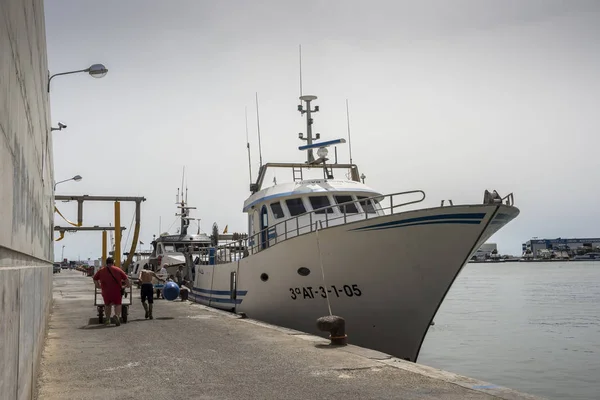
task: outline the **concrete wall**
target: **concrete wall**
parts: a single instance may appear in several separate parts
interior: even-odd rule
[[[0,391],[2,399],[31,399],[36,385],[36,378],[44,342],[48,317],[51,308],[52,284],[52,269],[43,265],[33,268],[28,261],[26,267],[20,267],[0,268],[0,361],[3,365],[0,369]]]
[[[0,0],[0,397],[7,400],[32,398],[52,300],[53,218],[53,167],[48,97],[46,90],[48,75],[43,0]]]

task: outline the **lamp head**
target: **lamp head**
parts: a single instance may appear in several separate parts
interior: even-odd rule
[[[73,180],[77,182],[81,181],[82,179],[83,178],[79,175],[77,175],[73,177]]]
[[[107,74],[108,70],[103,64],[92,64],[87,70],[88,73],[93,77],[97,78],[101,78],[105,76]]]

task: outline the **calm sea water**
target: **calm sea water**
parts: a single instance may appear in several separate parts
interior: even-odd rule
[[[551,399],[600,399],[600,262],[518,263],[468,264],[457,279],[439,310],[422,347],[418,362]]]

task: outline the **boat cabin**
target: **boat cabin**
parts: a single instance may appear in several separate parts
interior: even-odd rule
[[[313,179],[275,185],[259,191],[254,194],[246,200],[243,211],[248,214],[249,248],[256,252],[275,244],[280,241],[320,229],[385,214],[377,197],[382,195],[360,182],[347,180]]]
[[[150,263],[155,271],[160,269],[163,266],[178,265],[185,264],[184,252],[207,254],[207,250],[211,243],[211,239],[204,233],[193,235],[188,234],[182,235],[172,235],[164,234],[152,242],[153,249],[150,258]]]

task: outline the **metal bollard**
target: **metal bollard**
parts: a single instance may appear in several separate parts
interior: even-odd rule
[[[321,317],[317,319],[317,326],[319,330],[324,331],[328,331],[330,334],[331,345],[340,345],[344,346],[347,345],[347,336],[345,332],[345,322],[344,318],[337,316],[330,315],[332,316],[327,316]]]

